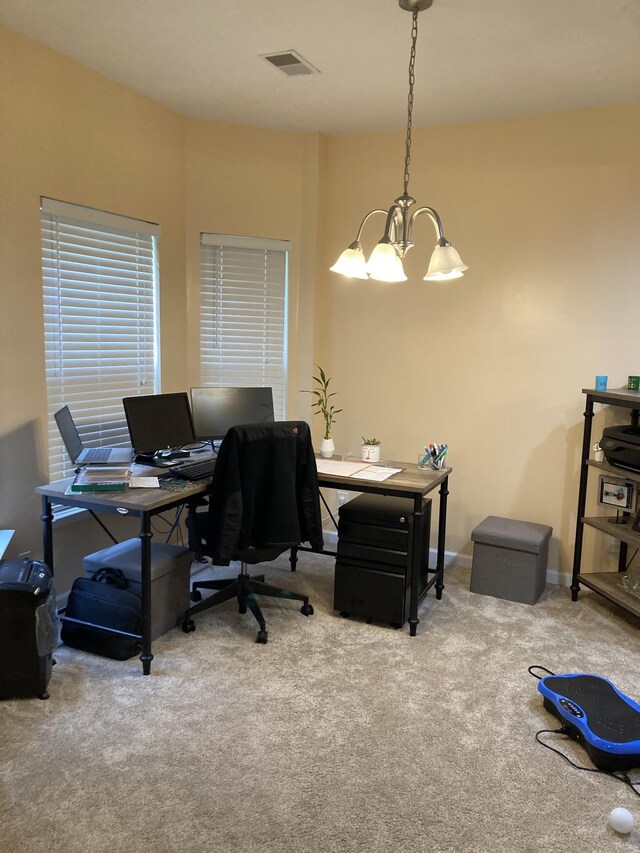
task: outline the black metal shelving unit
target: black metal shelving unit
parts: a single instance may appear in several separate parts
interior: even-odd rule
[[[589,458],[592,439],[592,424],[595,404],[609,405],[630,410],[630,423],[637,427],[640,416],[640,392],[619,389],[614,391],[599,391],[592,389],[582,389],[586,397],[586,402],[580,474],[574,555],[571,590],[573,602],[577,600],[581,584],[640,617],[640,599],[625,591],[620,584],[622,575],[626,571],[628,548],[640,548],[640,535],[632,530],[630,513],[622,513],[627,522],[614,524],[608,516],[586,517],[585,511],[589,474],[594,470],[638,483],[640,488],[640,473]],[[581,572],[584,526],[589,527],[620,540],[618,572]]]

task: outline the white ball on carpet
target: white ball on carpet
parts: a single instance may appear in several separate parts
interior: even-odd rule
[[[609,816],[609,822],[612,828],[617,832],[623,834],[628,834],[634,829],[635,820],[630,811],[625,808],[619,807],[613,809]]]

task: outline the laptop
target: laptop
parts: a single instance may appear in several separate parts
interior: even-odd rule
[[[132,448],[85,448],[69,409],[66,405],[53,414],[67,451],[73,464],[80,465],[127,465],[131,463],[132,457]]]

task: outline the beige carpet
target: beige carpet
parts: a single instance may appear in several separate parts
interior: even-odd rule
[[[231,604],[197,617],[198,631],[187,636],[178,628],[155,643],[152,676],[144,678],[138,661],[116,662],[60,647],[50,686],[51,698],[0,701],[1,851],[80,853],[170,851],[269,853],[408,850],[497,853],[519,851],[591,851],[640,849],[640,833],[619,837],[606,824],[611,808],[624,805],[640,819],[640,798],[609,777],[577,771],[535,742],[535,731],[557,725],[545,709],[527,665],[540,664],[556,672],[591,672],[610,678],[623,691],[640,699],[639,623],[585,590],[574,604],[567,588],[549,587],[534,608],[469,593],[467,571],[450,570],[442,602],[430,595],[420,610],[419,636],[340,617],[332,611],[332,558],[302,554],[298,572],[291,576],[285,558],[266,568],[270,581],[309,592],[316,614],[305,619],[291,602],[266,602],[269,644],[257,646],[252,615],[240,616]],[[553,740],[579,763],[590,763],[578,745],[557,737]]]

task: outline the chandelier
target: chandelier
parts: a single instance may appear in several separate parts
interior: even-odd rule
[[[458,253],[445,237],[439,214],[432,207],[421,207],[410,211],[416,201],[409,193],[409,173],[411,154],[411,141],[416,49],[418,29],[418,13],[432,6],[433,0],[399,0],[400,7],[412,13],[411,47],[409,66],[409,83],[403,193],[394,202],[388,210],[375,209],[366,214],[360,225],[356,239],[341,255],[330,269],[348,278],[371,279],[386,282],[406,281],[402,260],[413,244],[413,228],[416,219],[423,213],[430,218],[437,234],[437,240],[424,281],[460,278],[468,267],[463,263]],[[384,233],[366,262],[360,240],[365,223],[375,214],[382,214],[387,218]]]

